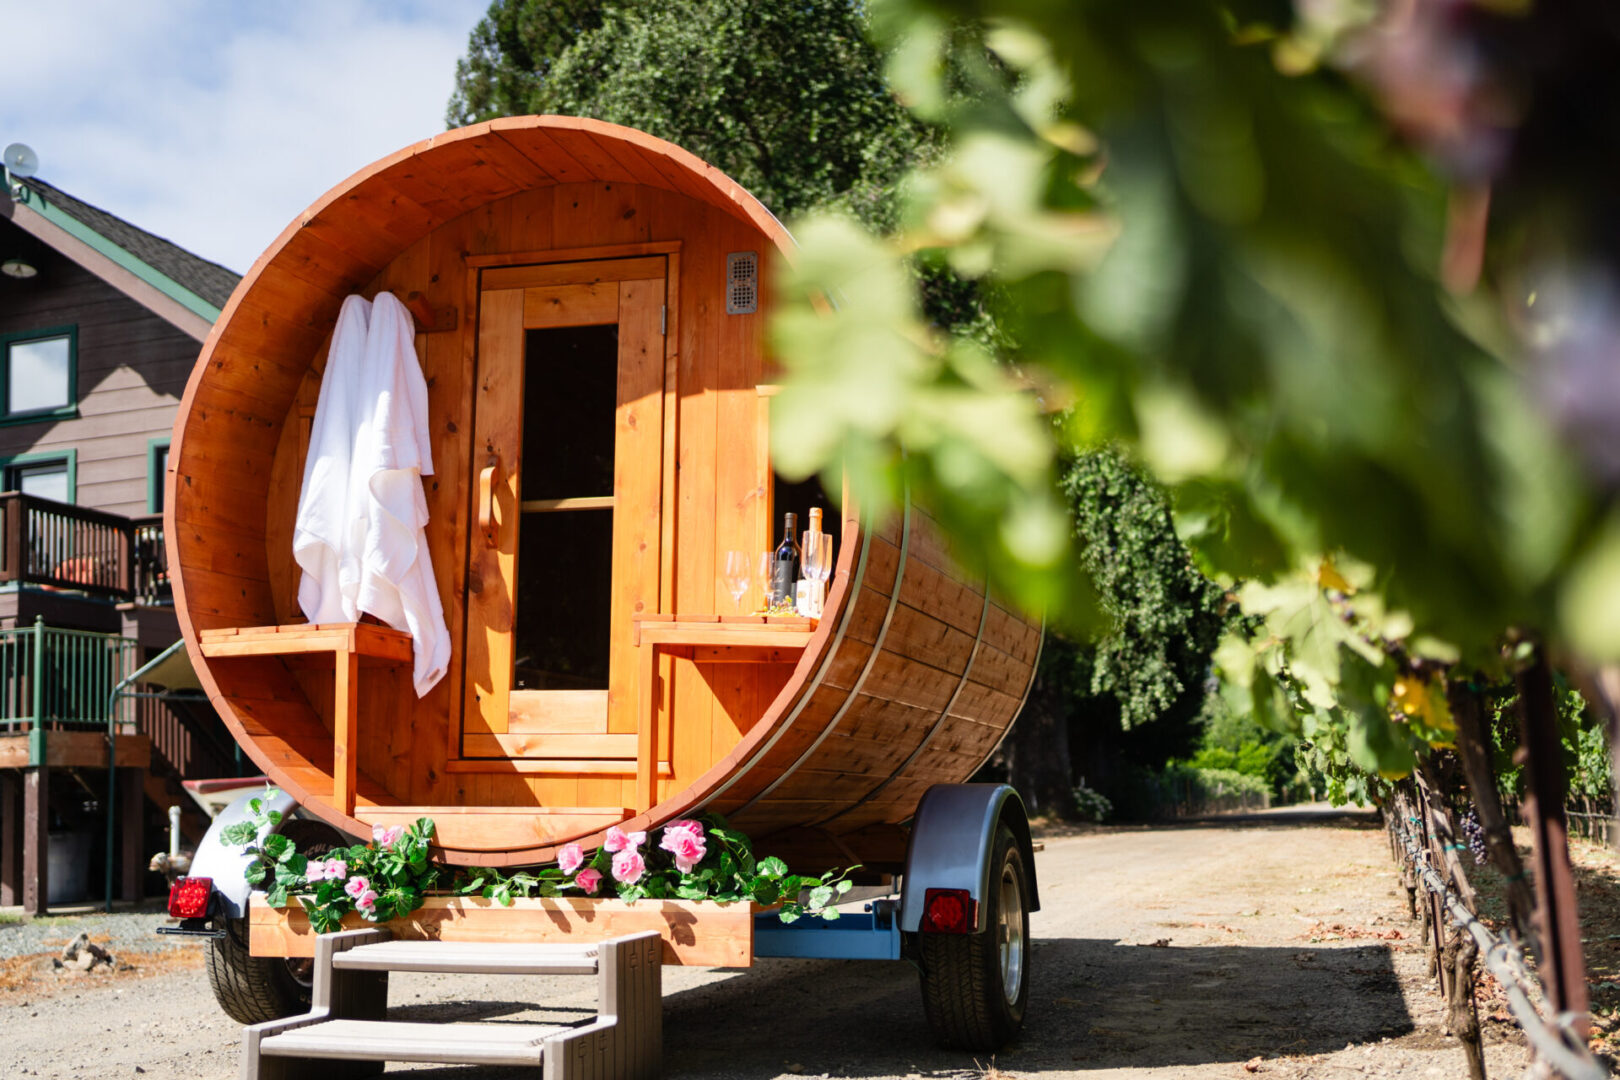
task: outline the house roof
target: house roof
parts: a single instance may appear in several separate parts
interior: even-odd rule
[[[199,340],[204,340],[241,276],[36,178],[10,176],[6,191],[0,187],[0,213],[40,239]]]
[[[221,265],[202,258],[167,240],[143,229],[35,177],[21,182],[43,195],[47,202],[206,301],[216,309],[221,309],[242,276]]]

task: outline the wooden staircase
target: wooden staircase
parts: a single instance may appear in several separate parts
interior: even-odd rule
[[[533,944],[397,941],[384,929],[364,929],[324,935],[317,938],[311,1013],[244,1028],[241,1080],[305,1080],[309,1077],[358,1077],[379,1074],[385,1061],[540,1067],[542,1080],[650,1080],[662,1072],[661,935],[652,931],[596,943]],[[387,1021],[387,979],[392,971],[494,974],[595,975],[598,981],[598,1016],[582,1024],[424,1023]]]

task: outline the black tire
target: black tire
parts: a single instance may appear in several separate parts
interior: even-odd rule
[[[252,957],[248,949],[246,919],[229,920],[225,937],[214,939],[208,952],[206,967],[209,984],[222,1011],[241,1024],[255,1024],[309,1012],[311,1005],[311,986],[297,977],[295,969],[285,959]]]
[[[249,951],[247,919],[225,919],[226,937],[213,939],[205,961],[208,980],[218,1004],[227,1015],[242,1024],[255,1024],[309,1012],[311,1005],[311,963],[307,960],[253,957]],[[342,835],[322,823],[293,818],[278,831],[294,840],[300,853],[315,857],[343,844]]]
[[[999,826],[992,856],[989,894],[986,898],[986,931],[970,935],[919,933],[917,939],[923,1000],[928,1022],[942,1046],[977,1051],[995,1051],[1016,1036],[1022,1027],[1029,994],[1029,883],[1022,851],[1009,827]]]

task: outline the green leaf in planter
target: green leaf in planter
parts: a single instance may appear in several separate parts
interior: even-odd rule
[[[471,881],[460,888],[459,892],[464,895],[467,895],[478,892],[483,889],[486,879],[484,876],[478,876]]]
[[[787,908],[783,908],[777,915],[779,921],[784,924],[790,924],[797,921],[801,916],[797,911]]]
[[[258,797],[250,799],[248,806],[252,814],[259,815],[262,811],[262,802]]]
[[[251,844],[257,836],[257,826],[251,822],[240,822],[226,828],[222,833],[222,838],[226,843],[237,846]]]
[[[807,906],[812,910],[818,910],[826,907],[831,901],[834,894],[831,886],[821,885],[811,889]]]
[[[259,885],[264,881],[267,874],[267,868],[263,862],[255,861],[248,866],[244,872],[244,880],[251,885]]]
[[[287,906],[288,891],[286,886],[278,883],[268,891],[266,901],[269,906],[276,908],[282,908]]]
[[[307,856],[299,853],[295,853],[285,860],[283,864],[301,878],[307,873],[309,860]]]
[[[265,837],[261,844],[264,854],[276,862],[282,862],[292,855],[296,849],[292,840],[287,836],[280,834],[270,834]]]
[[[841,916],[840,910],[830,907],[819,909],[818,913],[823,920],[828,921],[837,921]]]
[[[757,862],[757,872],[761,875],[776,878],[782,878],[787,875],[788,869],[784,861],[777,857],[771,856]]]
[[[272,827],[279,826],[284,819],[284,815],[279,811],[271,810],[264,815],[266,819]]]
[[[303,875],[294,871],[287,864],[279,863],[274,866],[274,879],[277,887],[284,889],[300,883]]]
[[[837,894],[841,896],[847,893],[852,889],[853,885],[852,881],[847,878],[842,878],[835,883],[834,887]]]

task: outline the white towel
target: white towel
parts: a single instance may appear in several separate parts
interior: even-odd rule
[[[300,606],[311,622],[356,621],[363,611],[413,636],[413,680],[418,696],[424,695],[446,674],[451,644],[423,531],[429,515],[420,477],[433,474],[426,385],[414,352],[414,327],[407,309],[386,291],[371,304],[356,295],[346,298],[336,327],[314,419],[294,535],[294,556],[305,573],[299,589]]]
[[[354,294],[344,301],[334,330],[312,425],[294,528],[293,555],[303,572],[298,591],[299,606],[310,623],[355,622],[360,614],[356,605],[366,518],[350,489],[354,464],[354,436],[361,423],[364,357],[372,303]]]

